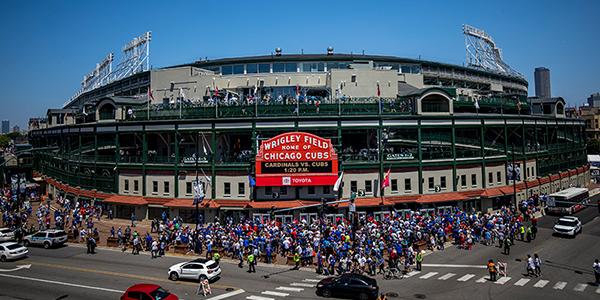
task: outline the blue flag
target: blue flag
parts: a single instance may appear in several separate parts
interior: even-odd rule
[[[251,186],[255,186],[256,184],[255,180],[253,179],[249,173],[248,172],[249,184]]]

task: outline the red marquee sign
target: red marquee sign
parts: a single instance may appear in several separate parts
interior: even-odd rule
[[[289,132],[277,136],[265,141],[262,141],[256,157],[256,186],[292,186],[315,185],[334,185],[337,179],[338,173],[338,159],[330,139],[325,139],[310,133],[302,132]]]

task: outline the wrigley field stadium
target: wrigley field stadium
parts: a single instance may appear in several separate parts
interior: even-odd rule
[[[113,67],[113,52],[100,62],[82,81],[82,88],[59,109],[48,109],[46,117],[29,119],[29,141],[34,150],[31,177],[42,179],[51,198],[64,197],[113,209],[116,218],[129,218],[133,212],[138,220],[159,218],[163,211],[192,223],[196,220],[196,198],[201,221],[264,217],[272,213],[282,221],[326,213],[330,217],[343,216],[352,211],[381,218],[395,211],[419,210],[423,213],[442,212],[452,207],[487,213],[515,204],[535,194],[548,194],[570,186],[586,186],[590,179],[584,135],[585,121],[565,115],[565,100],[559,97],[546,99],[528,98],[528,80],[504,62],[492,38],[481,30],[463,24],[466,41],[467,62],[462,66],[418,59],[357,53],[336,53],[331,46],[313,54],[289,54],[278,48],[267,55],[216,59],[203,58],[186,64],[152,69],[149,62],[150,31],[122,46],[123,58]]]

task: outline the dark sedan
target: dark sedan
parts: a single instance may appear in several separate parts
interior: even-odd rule
[[[320,281],[317,285],[316,294],[327,298],[331,297],[344,298],[357,298],[361,300],[374,299],[378,298],[379,289],[376,280],[363,275],[347,273],[339,276],[326,278]]]

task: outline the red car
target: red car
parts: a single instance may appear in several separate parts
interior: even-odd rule
[[[158,285],[152,284],[137,284],[132,286],[121,296],[120,300],[179,300],[179,298]]]

